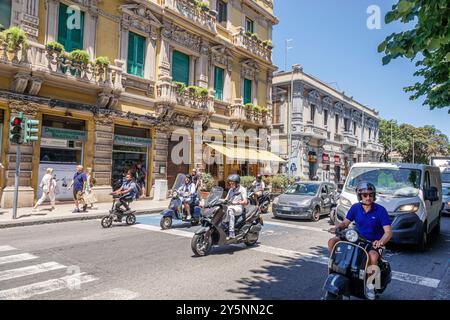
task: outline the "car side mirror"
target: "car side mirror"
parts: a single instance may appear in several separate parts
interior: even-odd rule
[[[439,200],[438,191],[439,190],[435,187],[430,187],[429,189],[425,191],[425,200],[427,200],[431,202],[434,202]]]

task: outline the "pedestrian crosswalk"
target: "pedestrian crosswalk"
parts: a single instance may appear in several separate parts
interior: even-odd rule
[[[17,248],[7,245],[0,245],[0,300],[10,300],[39,299],[46,295],[64,291],[65,290],[74,290],[83,288],[79,295],[74,295],[75,299],[92,300],[127,300],[136,299],[139,295],[138,293],[128,290],[120,288],[115,288],[93,293],[89,290],[90,294],[84,297],[82,296],[86,284],[100,280],[96,276],[80,271],[78,267],[64,265],[54,261],[45,261],[40,257],[30,253],[22,252]]]

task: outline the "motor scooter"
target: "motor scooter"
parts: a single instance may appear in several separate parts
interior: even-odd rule
[[[263,191],[262,195],[258,197],[257,201],[256,201],[254,196],[255,192],[253,185],[252,187],[250,187],[248,191],[249,191],[247,196],[251,205],[257,205],[261,208],[261,213],[267,213],[270,203],[270,193],[266,191]]]
[[[103,217],[101,221],[101,224],[103,228],[109,228],[112,226],[113,222],[117,222],[121,223],[124,216],[125,216],[125,220],[127,225],[132,225],[136,223],[136,221],[135,210],[130,210],[126,211],[120,208],[121,209],[116,209],[116,205],[117,199],[121,198],[123,196],[121,195],[115,194],[111,194],[113,197],[113,201],[111,209],[108,215]],[[126,200],[128,205],[134,200],[130,199]]]

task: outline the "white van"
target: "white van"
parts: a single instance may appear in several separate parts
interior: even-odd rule
[[[371,182],[375,185],[377,194],[376,202],[387,209],[392,223],[393,233],[392,242],[404,244],[417,244],[420,250],[424,250],[430,233],[434,231],[439,235],[440,229],[440,213],[442,202],[442,191],[440,171],[438,167],[426,165],[402,163],[398,164],[382,163],[357,163],[352,166],[345,182],[336,211],[336,222],[342,222],[351,206],[358,202],[355,190],[357,184],[361,181]]]

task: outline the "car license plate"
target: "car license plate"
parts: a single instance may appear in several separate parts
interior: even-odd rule
[[[289,207],[281,207],[281,210],[285,211],[289,211],[292,209]]]

